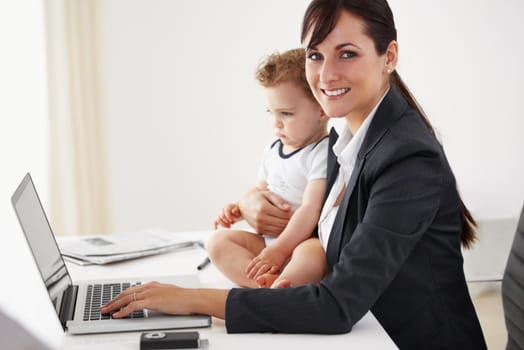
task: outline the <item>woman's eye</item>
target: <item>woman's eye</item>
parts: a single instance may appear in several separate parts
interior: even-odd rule
[[[342,54],[342,58],[351,58],[356,56],[356,53],[351,51],[344,51]]]
[[[289,117],[293,115],[293,113],[289,112],[282,112],[282,115],[286,117]]]
[[[313,53],[308,54],[307,58],[314,61],[319,60],[321,59],[321,55],[318,53],[313,52]]]

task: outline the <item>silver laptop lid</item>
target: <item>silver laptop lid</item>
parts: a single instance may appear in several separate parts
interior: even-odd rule
[[[70,277],[44,210],[31,177],[29,173],[27,173],[20,184],[11,197],[11,201],[37,266],[58,316],[61,320],[62,325],[65,330],[65,324],[63,312],[61,312],[62,305],[69,302],[64,299],[64,295],[70,295],[65,291],[72,286],[72,281]]]

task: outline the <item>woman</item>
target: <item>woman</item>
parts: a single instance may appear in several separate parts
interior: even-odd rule
[[[328,161],[328,193],[319,224],[319,236],[325,247],[329,272],[319,284],[280,289],[191,290],[153,283],[126,291],[105,307],[103,312],[128,307],[114,315],[123,316],[137,309],[147,308],[175,314],[198,313],[224,318],[228,332],[291,332],[338,333],[347,332],[370,309],[400,349],[486,349],[483,335],[468,292],[463,271],[460,244],[468,246],[474,241],[474,222],[458,195],[454,178],[443,151],[428,122],[396,72],[398,48],[393,17],[386,0],[313,0],[306,11],[302,31],[302,40],[307,52],[306,74],[310,87],[325,112],[332,118],[345,118],[346,126],[340,136],[331,131]],[[244,217],[250,221],[250,206],[268,204],[246,197],[239,205]],[[278,215],[278,209],[273,207],[271,215]],[[257,198],[265,197],[267,193],[259,193]],[[259,232],[271,232],[258,227]],[[270,230],[278,231],[278,225]]]

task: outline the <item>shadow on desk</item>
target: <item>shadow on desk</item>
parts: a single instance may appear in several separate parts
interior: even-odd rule
[[[49,347],[23,327],[9,315],[4,310],[0,309],[0,336],[2,347],[2,349],[17,350],[46,350],[50,349]]]

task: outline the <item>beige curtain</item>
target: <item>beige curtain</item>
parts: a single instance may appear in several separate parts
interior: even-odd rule
[[[110,220],[108,186],[109,172],[106,151],[103,95],[103,68],[101,63],[100,18],[100,0],[44,0],[46,27],[49,87],[50,135],[50,220],[56,234],[67,235],[103,234],[110,231]]]

